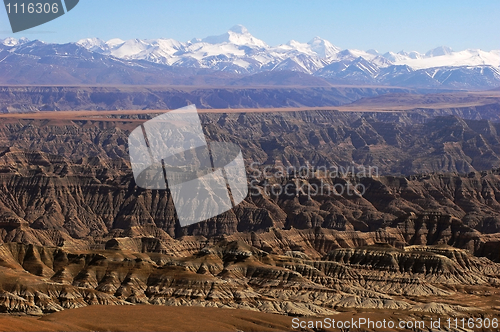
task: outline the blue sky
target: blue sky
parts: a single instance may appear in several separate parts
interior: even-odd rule
[[[500,49],[500,0],[460,1],[382,1],[376,0],[366,1],[314,0],[304,1],[254,0],[80,0],[78,6],[67,14],[53,21],[23,32],[12,35],[5,10],[0,8],[0,38],[13,37],[24,37],[51,42],[71,42],[87,37],[98,37],[105,40],[113,38],[129,39],[134,38],[171,38],[181,41],[221,34],[236,24],[242,24],[256,37],[271,45],[277,45],[293,39],[302,42],[307,42],[317,35],[342,48],[375,49],[381,52],[389,51],[412,50],[423,52],[438,46],[445,45],[457,50],[469,48],[480,48],[484,50]]]

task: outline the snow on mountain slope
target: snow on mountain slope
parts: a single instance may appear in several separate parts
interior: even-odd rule
[[[237,25],[224,34],[182,42],[171,39],[133,39],[129,40],[113,39],[106,41],[96,38],[83,39],[72,45],[94,52],[113,57],[115,61],[119,59],[140,66],[135,60],[143,60],[159,64],[183,68],[197,68],[245,75],[266,72],[294,71],[316,76],[334,83],[349,84],[353,83],[443,87],[462,88],[488,88],[500,86],[500,50],[486,51],[472,49],[456,52],[445,46],[435,48],[423,54],[413,51],[388,52],[383,55],[374,50],[342,49],[321,38],[316,37],[306,43],[293,40],[277,46],[269,46],[263,41],[255,37],[243,26]],[[36,43],[23,39],[8,38],[0,41],[0,51],[7,48],[11,52],[31,53],[31,50],[23,50],[24,44],[28,48],[36,47]]]
[[[231,43],[237,45],[241,45],[266,48],[268,47],[266,43],[258,39],[251,35],[245,27],[241,25],[237,25],[232,27],[229,31],[224,34],[217,36],[210,36],[203,39],[200,41],[211,44]]]
[[[98,38],[85,38],[87,39],[82,39],[77,42],[76,44],[85,48],[88,50],[93,52],[104,53],[108,52],[109,48],[109,47],[106,42]]]
[[[110,55],[120,58],[129,59],[145,60],[157,63],[172,65],[177,59],[177,57],[173,55],[177,52],[184,50],[185,46],[181,43],[172,39],[166,39],[144,40],[135,39],[126,41],[120,44],[116,43],[114,47],[110,45]]]
[[[366,60],[372,62],[379,67],[383,68],[388,66],[392,64],[390,61],[374,52],[366,52],[361,50],[351,49],[347,49],[338,52],[332,56],[325,60],[328,63],[339,61],[353,61],[361,57]]]
[[[419,69],[439,67],[449,67],[472,66],[487,65],[495,67],[500,67],[500,55],[498,51],[485,52],[485,51],[474,49],[469,49],[458,52],[453,52],[437,56],[427,56],[423,58],[414,59],[407,57],[399,57],[394,60],[394,64],[405,64],[410,66],[415,69]]]
[[[120,58],[130,59],[135,58],[136,55],[142,53],[142,54],[147,53],[152,46],[145,41],[138,39],[134,39],[126,41],[117,48],[111,50],[111,55]]]
[[[425,57],[425,55],[418,53],[420,52],[413,51],[409,52],[401,51],[397,53],[392,52],[388,52],[384,54],[383,53],[383,57],[391,61],[392,62],[399,62],[407,60],[416,59],[421,59]]]
[[[77,44],[89,50],[129,60],[145,60],[168,65],[204,68],[242,73],[253,73],[265,70],[292,70],[312,74],[333,63],[341,61],[346,69],[352,62],[354,68],[361,65],[357,59],[361,58],[369,62],[371,67],[386,68],[393,65],[401,66],[406,65],[415,70],[442,67],[482,66],[486,65],[498,68],[500,64],[500,51],[487,52],[479,50],[469,50],[454,52],[451,48],[444,46],[428,51],[425,55],[414,51],[410,52],[401,51],[397,53],[389,52],[382,55],[373,50],[367,51],[352,49],[342,50],[326,40],[316,37],[306,43],[291,40],[287,43],[273,47],[268,45],[263,41],[255,37],[242,25],[236,25],[227,32],[221,35],[207,37],[203,39],[193,39],[185,43],[179,42],[172,39],[158,39],[144,40],[136,39],[124,41],[119,39],[114,39],[104,42],[97,38],[82,39]],[[373,68],[365,72],[372,73],[374,78],[379,70]],[[335,65],[330,68],[341,68]],[[331,69],[327,70],[331,75]]]
[[[445,46],[441,46],[436,48],[435,48],[425,53],[425,56],[428,57],[432,57],[448,55],[453,53],[453,50],[449,47]]]
[[[249,71],[256,72],[261,69],[276,68],[276,70],[297,70],[309,73],[316,71],[328,63],[324,58],[333,58],[341,49],[318,37],[314,38],[308,43],[302,43],[294,41],[274,47],[269,46],[261,40],[252,36],[244,26],[236,25],[224,34],[217,36],[210,36],[203,39],[193,39],[185,43],[180,42],[170,39],[161,39],[143,40],[135,39],[126,41],[115,39],[105,42],[97,38],[81,39],[77,44],[89,50],[129,60],[145,60],[170,65],[203,68],[224,68],[221,70],[234,72]]]
[[[198,43],[189,45],[190,46],[185,47],[185,53],[178,56],[181,56],[187,54],[192,57],[196,59],[200,60],[206,57],[224,55],[230,58],[237,57],[241,57],[245,56],[245,49],[235,44],[230,43],[214,44],[203,42]]]
[[[91,51],[113,56],[119,58],[129,60],[145,60],[153,62],[171,65],[178,59],[172,54],[184,50],[185,44],[172,39],[159,39],[145,40],[135,39],[124,41],[117,38],[105,42],[97,38],[88,38],[77,41],[77,45],[81,46]]]
[[[323,39],[319,37],[316,37],[307,43],[310,47],[310,49],[322,58],[329,58],[341,51],[341,49],[335,46],[328,41]]]
[[[106,43],[110,48],[114,48],[118,47],[124,43],[125,43],[125,41],[121,39],[117,38],[113,38],[115,39],[108,40]]]
[[[29,41],[27,38],[23,37],[19,39],[9,37],[2,40],[0,38],[0,44],[4,45],[5,46],[11,47],[23,44]]]
[[[312,50],[309,44],[305,43],[301,43],[297,41],[291,39],[288,43],[280,45],[276,47],[271,49],[272,52],[281,53],[281,54],[300,53],[310,55],[317,56],[318,54]]]

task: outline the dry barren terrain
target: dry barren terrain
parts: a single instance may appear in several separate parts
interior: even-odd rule
[[[497,317],[500,311],[500,177],[498,92],[412,96],[387,95],[359,101],[349,106],[306,109],[302,107],[277,108],[203,109],[199,114],[208,140],[233,142],[241,146],[247,168],[254,161],[272,168],[280,165],[299,166],[307,162],[317,166],[376,165],[381,174],[358,177],[352,173],[333,178],[317,172],[309,179],[295,174],[265,179],[257,177],[257,186],[241,205],[215,218],[185,228],[178,225],[172,200],[168,191],[144,190],[135,185],[128,158],[127,138],[131,130],[164,110],[105,110],[60,111],[0,114],[0,312],[36,316],[0,316],[0,330],[57,330],[276,331],[291,330],[293,318],[320,317],[390,319]],[[367,188],[361,196],[308,193],[300,190],[318,185],[346,184],[351,181]],[[270,184],[279,187],[301,184],[295,196],[269,193],[263,190]]]

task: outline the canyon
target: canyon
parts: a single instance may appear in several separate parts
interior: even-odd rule
[[[127,136],[135,127],[162,111],[43,112],[3,115],[0,127],[0,226],[1,312],[38,315],[91,305],[138,305],[143,304],[247,309],[271,314],[324,317],[345,311],[396,311],[400,313],[466,317],[479,313],[497,315],[500,278],[500,208],[499,127],[493,105],[489,103],[462,107],[381,111],[336,110],[231,112],[200,112],[200,117],[208,141],[228,141],[241,146],[249,179],[254,181],[247,198],[237,207],[212,219],[183,228],[178,224],[170,192],[136,187],[128,159]],[[331,176],[323,171],[307,175],[278,173],[279,167],[299,167],[303,165],[351,170],[376,166],[377,173],[362,176],[352,171]],[[366,189],[362,195],[321,193],[318,187],[336,184],[361,185]],[[295,189],[293,195],[265,191],[267,187],[282,188],[288,185]]]

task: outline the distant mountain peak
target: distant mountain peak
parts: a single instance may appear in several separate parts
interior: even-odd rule
[[[107,41],[106,44],[111,47],[116,47],[125,43],[125,41],[119,38],[114,38]]]
[[[297,41],[292,39],[293,40],[288,41],[285,45],[287,45],[293,47],[304,45],[304,43],[301,43]]]
[[[105,42],[97,38],[89,38],[78,41],[76,45],[93,52],[129,61],[141,60],[179,68],[193,69],[209,69],[215,72],[227,72],[244,75],[266,72],[293,71],[324,78],[335,84],[384,84],[401,86],[469,88],[490,88],[500,85],[500,50],[486,51],[470,49],[457,52],[446,46],[438,47],[424,54],[414,51],[389,52],[382,54],[373,49],[366,51],[355,49],[342,50],[323,38],[316,36],[306,43],[294,40],[277,46],[269,46],[263,41],[255,37],[242,25],[235,25],[222,35],[208,37],[204,39],[195,39],[185,42],[165,38],[151,39],[112,39]],[[67,54],[72,46],[51,44],[45,49],[43,43],[39,41],[20,44],[17,39],[0,40],[0,51],[9,50],[9,57],[16,57],[15,52],[35,54],[40,46],[40,57],[61,47],[58,54]],[[86,59],[87,53],[74,56],[89,61],[95,61],[93,57]],[[0,62],[0,67],[8,65],[13,60]],[[19,62],[27,61],[24,56],[19,56]]]
[[[266,43],[263,41],[254,37],[243,25],[235,25],[227,32],[221,35],[215,36],[210,36],[203,39],[200,41],[211,44],[231,43],[236,45],[262,47],[268,47]]]
[[[328,41],[317,36],[311,40],[307,43],[315,53],[317,53],[320,57],[324,58],[328,58],[333,56],[337,54],[337,53],[341,51],[341,49],[335,46]]]
[[[102,40],[94,37],[95,38],[87,38],[79,40],[76,44],[94,52],[104,51],[107,47],[106,43]]]
[[[249,33],[246,27],[242,25],[238,24],[234,26],[229,30],[229,31],[240,34],[249,34]]]
[[[366,51],[366,53],[378,56],[379,55],[381,54],[376,50],[374,49],[370,49]]]
[[[6,46],[11,46],[9,47],[20,45],[28,42],[30,40],[26,39],[28,38],[22,37],[18,39],[10,37],[9,37],[2,40],[0,38],[0,44],[2,44]]]
[[[325,41],[325,40],[318,36],[315,36],[315,37],[311,39],[308,43],[309,44],[317,43],[321,43],[321,42]]]
[[[453,53],[453,51],[450,47],[444,46],[439,46],[425,53],[426,58],[427,57],[431,57],[447,55]]]

